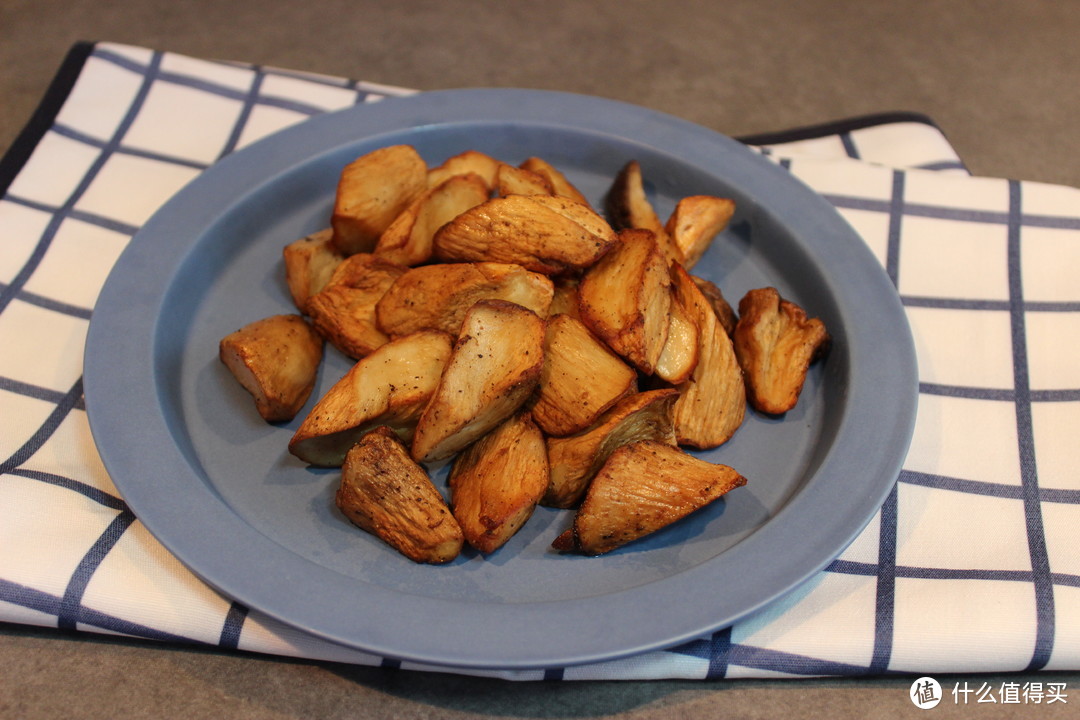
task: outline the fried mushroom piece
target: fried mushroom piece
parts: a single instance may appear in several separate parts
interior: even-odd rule
[[[627,394],[636,390],[637,373],[602,342],[595,337],[582,322],[567,315],[557,315],[548,319],[545,332],[544,365],[532,409],[533,419],[547,435],[560,436],[572,434],[592,425],[602,413]]]
[[[640,163],[636,160],[630,160],[622,168],[616,176],[604,199],[605,211],[613,227],[617,230],[634,228],[647,229],[657,234],[665,232],[665,228],[646,193]]]
[[[664,346],[656,366],[655,375],[670,384],[677,385],[689,380],[700,359],[701,349],[699,320],[689,307],[675,299],[671,302],[668,332]],[[673,288],[678,279],[673,275]],[[676,268],[682,266],[672,265],[673,274]]]
[[[503,197],[513,195],[554,195],[554,189],[549,180],[543,176],[530,170],[512,165],[503,164],[498,171],[494,188],[494,194]]]
[[[721,290],[716,284],[709,280],[696,275],[690,276],[694,282],[713,308],[725,331],[729,336],[733,334],[738,318],[734,310],[726,299]]]
[[[565,314],[580,320],[578,293],[579,277],[565,275],[554,279],[554,293],[548,313],[549,317],[559,314]]]
[[[455,175],[475,174],[481,178],[489,190],[494,187],[497,172],[502,163],[488,154],[475,150],[470,149],[448,158],[440,165],[429,170],[427,174],[428,187],[432,188],[436,187]]]
[[[730,467],[705,461],[669,444],[652,440],[642,440],[621,446],[613,452],[591,483],[584,499],[575,516],[572,528],[558,537],[553,545],[557,550],[578,552],[588,555],[604,554],[670,525],[713,502],[734,488],[746,485],[746,479]]]
[[[547,276],[529,271],[519,265],[489,262],[427,265],[409,269],[396,279],[376,304],[376,319],[379,329],[391,336],[406,334],[424,328],[437,328],[457,336],[467,311],[477,302],[486,299],[500,299],[526,307],[541,317],[546,317],[554,294],[553,282]]]
[[[314,466],[339,467],[350,447],[367,432],[377,426],[390,427],[405,442],[411,441],[419,416],[437,386],[451,351],[453,338],[446,333],[435,330],[424,330],[390,341],[356,363],[320,398],[295,432],[288,445],[289,453]]]
[[[398,436],[390,428],[378,427],[365,435],[349,451],[344,460],[339,487],[335,496],[335,504],[348,519],[363,530],[379,538],[413,561],[419,563],[441,564],[449,562],[459,555],[464,543],[461,529],[445,501],[422,467],[412,460]]]
[[[527,401],[540,379],[543,363],[544,322],[533,312],[519,305],[501,300],[482,300],[473,305],[465,317],[461,331],[436,390],[418,420],[411,450],[413,458],[420,462],[431,462],[448,458],[471,444],[511,415]]]
[[[489,554],[501,547],[524,526],[547,488],[549,475],[547,455],[542,432],[531,419],[527,411],[519,411],[463,451],[455,458],[448,480],[451,493],[451,507],[468,544],[482,553]]]
[[[593,477],[615,449],[630,442],[649,439],[676,446],[672,415],[673,406],[678,397],[678,391],[672,387],[632,394],[624,398],[606,413],[595,426],[572,436],[546,438],[550,470],[550,484],[540,503],[548,507],[569,508],[578,505]]]
[[[475,173],[451,175],[441,183],[423,193],[398,215],[379,237],[373,253],[377,256],[387,261],[406,266],[417,266],[429,260],[433,251],[432,237],[440,227],[464,211],[481,203],[488,199],[489,189],[483,178]]]
[[[366,253],[356,253],[338,265],[327,284],[322,290],[309,298],[306,307],[316,330],[341,352],[354,359],[359,359],[372,352],[389,340],[389,336],[379,329],[376,316],[376,305],[387,290],[408,269]]]
[[[647,195],[640,163],[636,160],[631,160],[625,164],[617,175],[604,198],[605,213],[614,228],[618,231],[630,229],[643,229],[651,231],[656,238],[658,246],[669,264],[682,261],[681,255],[665,224],[661,221]]]
[[[644,374],[650,375],[654,372],[667,338],[671,301],[669,267],[658,247],[654,234],[650,231],[641,229],[620,230],[618,244],[595,265],[586,271],[578,287],[579,314],[586,326],[610,347]]]
[[[323,339],[299,314],[281,314],[257,320],[225,336],[219,343],[219,358],[243,387],[252,395],[259,415],[268,422],[289,421],[300,411],[314,388],[323,353]]]
[[[588,207],[562,197],[546,195],[510,195],[505,197],[495,197],[459,215],[436,232],[433,241],[435,258],[444,261],[489,261],[519,264],[531,271],[552,275],[578,270],[591,266],[616,242],[616,235],[605,220]]]
[[[801,307],[782,298],[774,287],[751,289],[739,302],[739,319],[733,335],[735,352],[744,372],[748,398],[752,407],[761,412],[771,414],[782,414],[796,407],[810,364],[826,351],[830,343],[830,337],[823,322],[817,318],[809,318]]]
[[[703,195],[681,197],[664,227],[677,249],[682,263],[686,269],[691,270],[711,244],[716,235],[726,228],[735,210],[735,203],[732,199]]]
[[[287,286],[294,303],[299,311],[306,314],[307,299],[323,289],[344,257],[332,243],[333,230],[327,228],[289,243],[283,249],[283,260]]]
[[[380,235],[403,210],[427,189],[428,168],[414,147],[407,145],[395,145],[374,150],[355,159],[343,168],[338,182],[331,219],[334,246],[344,255],[373,251]]]
[[[746,405],[746,391],[742,374],[731,340],[726,333],[712,307],[685,269],[676,264],[672,269],[673,293],[675,300],[698,327],[698,360],[689,378],[678,385],[681,395],[675,406],[674,415],[675,428],[680,444],[702,449],[717,447],[730,439],[745,419]]]
[[[520,168],[531,172],[545,179],[551,187],[552,194],[567,198],[583,205],[589,206],[589,202],[585,196],[560,170],[543,158],[533,156],[528,158],[520,164]]]

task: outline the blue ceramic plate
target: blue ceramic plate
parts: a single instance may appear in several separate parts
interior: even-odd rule
[[[540,668],[608,660],[677,644],[735,623],[796,587],[835,558],[875,514],[895,481],[912,432],[918,384],[913,346],[898,296],[870,251],[830,205],[781,169],[728,138],[665,114],[603,99],[541,91],[477,89],[426,93],[354,108],[308,121],[230,156],[181,191],[148,222],[119,260],[95,308],[86,350],[85,389],[92,430],[106,467],[131,508],[163,545],[204,580],[240,603],[317,636],[385,657],[459,668]],[[597,207],[615,174],[630,158],[640,161],[661,218],[686,194],[733,196],[739,210],[694,271],[717,283],[734,304],[750,288],[771,285],[825,321],[833,336],[832,354],[811,372],[798,407],[781,420],[750,414],[731,442],[703,456],[736,467],[750,482],[694,516],[611,554],[597,558],[558,555],[548,546],[571,521],[570,512],[540,509],[508,544],[488,558],[468,551],[447,567],[418,566],[348,523],[333,506],[338,472],[310,469],[288,454],[285,446],[306,410],[292,424],[270,425],[258,418],[251,400],[216,357],[219,338],[256,318],[293,310],[284,281],[280,250],[286,243],[327,225],[339,171],[348,161],[379,146],[412,143],[431,165],[469,148],[512,162],[539,155],[563,170]],[[312,403],[351,363],[330,349]]]

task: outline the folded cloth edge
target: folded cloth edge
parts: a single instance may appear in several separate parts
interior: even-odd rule
[[[771,145],[812,139],[846,133],[879,125],[906,122],[926,124],[945,134],[941,127],[929,116],[920,112],[899,110],[852,116],[788,129],[743,135],[733,137],[740,142],[750,145]]]

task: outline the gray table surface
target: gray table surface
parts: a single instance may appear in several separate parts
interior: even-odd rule
[[[0,152],[6,150],[31,115],[68,48],[79,39],[123,42],[209,58],[246,61],[424,89],[484,86],[555,89],[599,95],[662,110],[734,136],[773,131],[865,114],[901,110],[925,113],[936,121],[975,174],[1080,186],[1079,134],[1080,4],[1071,0],[740,0],[711,2],[642,0],[548,0],[542,3],[447,0],[171,0],[0,0]],[[308,718],[635,718],[780,717],[878,718],[920,713],[906,698],[911,678],[707,681],[516,683],[443,674],[410,673],[233,653],[0,624],[0,718]],[[938,715],[953,717],[1075,717],[1080,700],[1080,672],[1030,676],[958,676],[955,680],[999,683],[1005,679],[1067,682],[1069,704],[1030,706],[941,704]]]

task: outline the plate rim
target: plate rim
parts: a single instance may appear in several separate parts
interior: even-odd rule
[[[895,483],[913,434],[918,384],[914,345],[900,300],[876,258],[838,212],[820,196],[796,178],[729,137],[674,116],[615,100],[558,91],[499,88],[475,88],[424,92],[327,113],[278,132],[228,156],[196,177],[162,206],[128,244],[105,282],[88,329],[84,362],[84,390],[91,431],[105,467],[121,495],[154,537],[199,577],[229,597],[241,599],[251,591],[237,592],[236,582],[252,582],[247,576],[223,582],[198,555],[209,550],[190,537],[178,536],[177,518],[161,518],[137,483],[153,466],[128,448],[160,440],[158,428],[132,426],[107,400],[130,376],[120,377],[111,362],[118,356],[153,369],[158,318],[151,318],[152,335],[141,342],[134,335],[118,343],[116,331],[133,323],[145,329],[149,318],[139,318],[138,303],[125,298],[131,290],[131,269],[151,261],[143,250],[162,229],[194,205],[202,209],[194,221],[202,230],[244,199],[245,192],[222,198],[219,185],[233,183],[237,177],[259,177],[263,183],[345,143],[378,143],[381,137],[408,131],[425,131],[456,123],[535,121],[624,138],[620,133],[637,132],[632,141],[655,143],[660,138],[680,138],[680,144],[705,143],[751,168],[754,182],[787,184],[816,219],[857,240],[851,262],[858,271],[876,270],[878,276],[854,278],[854,284],[887,285],[892,292],[877,298],[881,310],[897,321],[897,347],[889,368],[894,414],[889,436],[896,439],[888,448],[878,448],[876,468],[890,477],[859,503],[856,519],[829,540],[836,547],[796,573],[785,567],[784,580],[774,580],[771,591],[741,603],[741,610],[704,625],[699,621],[679,633],[663,632],[649,640],[637,639],[623,647],[536,655],[447,657],[445,652],[393,646],[400,638],[368,638],[358,643],[355,634],[335,632],[316,623],[283,616],[276,608],[250,607],[289,625],[335,643],[380,656],[435,666],[480,669],[528,669],[562,667],[605,661],[674,646],[728,626],[767,606],[806,582],[840,554],[871,520]],[[812,517],[825,509],[810,493],[798,492],[765,525],[788,522],[788,534],[813,530]],[[739,558],[752,558],[769,535],[762,527],[740,542]],[[628,593],[655,602],[668,590],[639,586],[613,595]],[[711,561],[679,574],[682,583],[697,583]],[[831,469],[837,460],[831,447],[816,473]],[[602,111],[611,112],[605,125],[584,116]],[[459,605],[458,601],[424,598],[420,604]],[[396,592],[366,585],[377,596]],[[505,621],[506,612],[495,610],[494,619]],[[855,388],[865,392],[861,377]],[[171,248],[179,259],[183,248]],[[580,601],[541,603],[547,606]],[[153,296],[153,288],[140,288]]]

